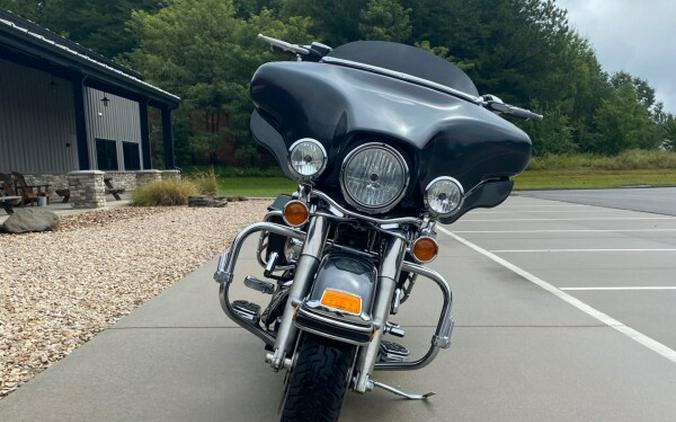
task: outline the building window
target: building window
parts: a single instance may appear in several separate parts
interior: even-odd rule
[[[140,163],[139,144],[130,142],[122,142],[123,150],[124,162],[125,170],[140,170]]]
[[[115,141],[100,139],[96,139],[96,146],[98,169],[106,171],[115,170],[113,171],[119,170],[118,164],[117,153],[117,147]]]

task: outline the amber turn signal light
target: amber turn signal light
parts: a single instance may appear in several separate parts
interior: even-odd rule
[[[414,241],[413,245],[411,249],[411,253],[418,262],[425,263],[429,262],[435,259],[438,254],[439,248],[438,244],[433,238],[426,236],[422,236]]]
[[[307,222],[309,217],[309,212],[308,208],[305,203],[297,200],[292,200],[287,203],[284,208],[283,213],[283,218],[287,225],[294,227],[298,227],[301,226]]]
[[[358,315],[361,313],[362,305],[362,300],[360,296],[340,290],[327,288],[324,291],[320,300],[321,304],[330,308],[352,314]]]

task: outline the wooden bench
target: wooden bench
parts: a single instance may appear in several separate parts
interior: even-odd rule
[[[112,178],[108,177],[104,178],[104,180],[106,188],[106,194],[110,194],[117,200],[121,200],[120,194],[124,193],[126,189],[122,188],[115,188],[112,183]]]
[[[13,181],[11,175],[3,173],[0,173],[0,207],[5,210],[6,214],[13,214],[13,207],[20,204],[22,197],[15,194],[13,187]]]
[[[55,189],[54,191],[58,196],[62,197],[62,203],[68,203],[70,198],[70,189],[66,188],[62,188],[64,189]]]
[[[14,213],[13,206],[17,203],[22,199],[20,196],[5,196],[0,190],[0,207],[5,210],[6,213],[10,215]]]
[[[16,194],[21,195],[24,205],[32,204],[33,205],[37,204],[39,196],[45,196],[49,200],[49,192],[50,184],[45,184],[29,185],[26,181],[25,177],[21,173],[13,171],[12,174],[14,177],[14,182]]]

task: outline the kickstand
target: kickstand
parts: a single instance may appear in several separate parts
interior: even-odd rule
[[[374,387],[378,387],[394,394],[405,398],[409,400],[426,400],[430,397],[434,396],[437,393],[433,392],[429,392],[425,394],[413,394],[404,392],[386,384],[374,380],[370,380]]]

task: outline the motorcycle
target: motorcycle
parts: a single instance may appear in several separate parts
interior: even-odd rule
[[[255,106],[249,125],[254,138],[274,156],[286,176],[298,182],[296,193],[276,197],[263,221],[244,228],[219,260],[214,277],[219,284],[219,301],[226,315],[265,343],[265,362],[275,371],[286,370],[285,388],[280,408],[282,421],[336,421],[346,392],[366,393],[377,387],[411,400],[426,400],[435,393],[410,394],[375,380],[376,371],[415,370],[430,364],[440,350],[450,347],[453,327],[451,287],[439,273],[425,266],[439,254],[434,224],[450,224],[475,207],[495,207],[506,199],[514,187],[511,179],[525,168],[532,154],[530,137],[501,115],[540,120],[542,115],[507,104],[491,95],[480,96],[471,79],[456,66],[424,50],[397,43],[373,41],[352,42],[333,49],[319,42],[301,46],[258,34],[274,50],[296,54],[296,61],[269,62],[259,67],[251,80],[250,94]],[[405,329],[389,319],[411,295],[415,284],[424,278],[438,286],[443,303],[427,353],[414,359],[407,348],[389,338],[405,336]],[[266,308],[245,300],[230,300],[230,290],[242,244],[251,236],[258,236],[257,260],[264,270],[264,278],[244,277],[245,286],[271,296]]]

